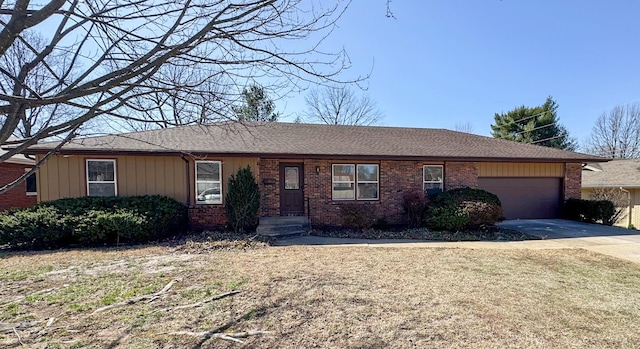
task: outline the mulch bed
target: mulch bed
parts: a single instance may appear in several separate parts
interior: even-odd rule
[[[540,237],[508,229],[501,228],[496,226],[485,226],[472,230],[456,232],[446,232],[430,231],[425,228],[397,229],[354,229],[338,228],[316,229],[312,230],[310,234],[316,236],[340,238],[377,239],[404,239],[425,240],[448,241],[510,241],[539,240]]]

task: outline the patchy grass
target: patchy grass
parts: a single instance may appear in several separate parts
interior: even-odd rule
[[[637,265],[582,250],[489,250],[422,248],[322,247],[269,247],[210,249],[205,240],[204,247],[164,246],[101,250],[77,250],[34,253],[0,253],[0,329],[41,320],[30,328],[16,327],[22,341],[28,347],[55,348],[108,347],[120,348],[195,347],[207,348],[234,347],[242,345],[216,338],[204,340],[184,335],[166,334],[175,331],[215,331],[225,333],[255,330],[270,331],[266,335],[246,337],[244,347],[261,348],[414,348],[471,347],[584,348],[640,348],[640,269]],[[173,279],[181,280],[154,301],[122,306],[90,315],[94,310],[158,291]],[[191,304],[236,289],[243,292],[193,308],[173,310],[176,306]],[[16,334],[11,329],[0,332],[0,347],[21,347]]]

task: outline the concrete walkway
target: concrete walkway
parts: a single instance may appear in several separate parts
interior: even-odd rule
[[[542,237],[542,240],[513,241],[476,241],[454,242],[429,241],[394,239],[384,239],[378,240],[334,238],[311,236],[298,236],[277,240],[273,245],[280,246],[310,245],[327,246],[366,247],[439,248],[503,249],[531,249],[535,250],[552,249],[584,249],[634,262],[640,264],[640,231],[592,224],[588,224],[564,220],[512,220],[499,223],[502,227],[519,231]]]

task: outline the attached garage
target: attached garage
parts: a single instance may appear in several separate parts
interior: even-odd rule
[[[499,197],[502,203],[505,219],[522,219],[559,218],[561,214],[561,207],[563,195],[563,180],[565,169],[563,163],[497,163],[480,163],[478,167],[478,187],[493,193]]]
[[[497,195],[500,199],[502,203],[504,215],[506,219],[528,219],[551,218],[558,218],[560,214],[562,191],[562,178],[545,178],[536,177],[530,178],[480,177],[478,180],[478,188],[486,190]]]

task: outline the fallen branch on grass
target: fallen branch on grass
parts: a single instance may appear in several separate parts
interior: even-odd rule
[[[121,302],[102,307],[95,310],[91,315],[118,307],[135,304],[146,300],[148,304],[149,303],[155,300],[165,293],[168,292],[175,283],[179,282],[179,280],[175,279],[170,282],[161,290],[155,293],[141,296]]]
[[[226,293],[220,294],[205,300],[196,303],[178,306],[171,308],[164,308],[155,310],[154,313],[177,310],[194,308],[199,307],[205,304],[218,300],[235,295],[242,292],[238,290],[234,290]]]
[[[56,318],[50,318],[50,319],[31,321],[16,324],[4,323],[0,322],[0,333],[11,333],[17,330],[23,330],[38,326],[47,321],[46,327],[50,326]]]
[[[203,339],[207,339],[214,338],[220,339],[227,340],[239,343],[245,343],[238,338],[246,338],[252,336],[260,335],[270,333],[267,331],[250,331],[238,332],[222,333],[214,331],[206,332],[198,332],[181,331],[177,332],[169,332],[161,333],[159,334],[176,335],[183,335],[195,337]]]

